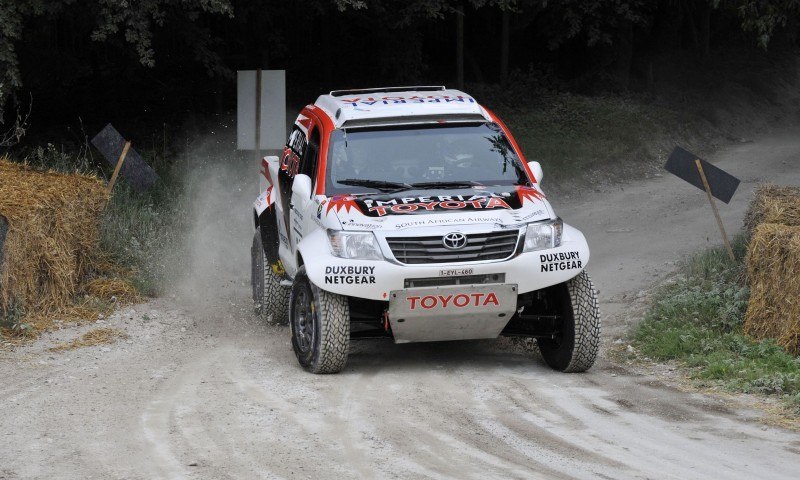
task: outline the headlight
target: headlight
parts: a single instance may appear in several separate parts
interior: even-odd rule
[[[528,224],[525,235],[524,250],[526,252],[556,247],[560,246],[563,228],[563,222],[559,217],[554,220]]]
[[[376,238],[372,232],[351,232],[328,230],[328,236],[331,253],[337,257],[350,259],[371,260],[380,260],[383,258],[378,245]]]

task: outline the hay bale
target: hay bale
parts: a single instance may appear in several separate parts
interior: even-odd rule
[[[84,290],[88,294],[98,298],[112,300],[123,303],[134,303],[140,300],[139,294],[135,287],[127,280],[116,278],[98,278],[87,283]]]
[[[122,331],[114,328],[98,328],[89,331],[80,337],[69,342],[60,343],[48,350],[56,352],[70,350],[85,347],[115,343],[118,338],[127,339],[128,335]]]
[[[749,245],[746,261],[751,293],[743,327],[745,333],[759,340],[771,338],[791,353],[797,355],[800,351],[800,226],[792,226],[770,223],[762,223],[756,227]]]
[[[773,223],[794,226],[800,226],[800,187],[784,186],[778,186],[771,184],[760,184],[754,191],[754,195],[744,219],[744,226],[748,235],[752,236],[756,227],[763,223]]]
[[[30,312],[52,311],[66,308],[79,286],[98,260],[98,227],[107,197],[103,183],[96,177],[84,175],[37,171],[26,166],[11,162],[6,158],[0,158],[0,213],[7,221],[7,232],[2,250],[4,260],[0,269],[0,312],[14,305]]]
[[[8,223],[5,217],[0,214],[0,270],[2,270],[3,262],[3,248],[5,241],[6,236],[8,229]]]

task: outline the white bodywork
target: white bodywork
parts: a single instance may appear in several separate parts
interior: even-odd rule
[[[449,275],[451,271],[468,268],[475,274],[505,273],[507,283],[518,284],[520,293],[537,290],[566,281],[580,273],[589,261],[589,249],[583,233],[565,223],[560,247],[517,254],[506,260],[496,261],[410,265],[399,263],[388,246],[387,237],[442,236],[451,232],[465,233],[499,231],[505,229],[519,230],[522,236],[527,223],[557,218],[546,198],[530,198],[523,203],[523,208],[515,210],[501,208],[484,211],[453,212],[410,215],[388,215],[379,218],[364,216],[355,205],[322,195],[307,199],[298,198],[297,192],[293,192],[290,232],[278,221],[281,242],[279,252],[287,273],[292,276],[297,269],[298,253],[302,258],[311,282],[323,289],[338,294],[376,300],[387,300],[390,291],[404,289],[404,280],[411,278],[429,278]],[[385,260],[357,260],[337,258],[332,255],[326,233],[327,229],[374,232]],[[256,200],[254,207],[258,215],[272,203],[280,211],[279,190],[270,186]],[[326,278],[327,267],[355,267],[366,274],[346,274],[346,280]],[[277,178],[278,157],[267,157],[273,178]],[[364,275],[371,277],[365,283],[346,283]]]
[[[589,261],[589,247],[581,232],[565,223],[560,246],[553,248],[522,253],[526,224],[557,219],[556,215],[540,188],[541,167],[533,161],[529,169],[534,180],[533,187],[498,187],[454,197],[450,190],[417,196],[419,192],[397,193],[393,203],[364,200],[369,195],[311,195],[311,178],[300,173],[294,177],[287,224],[278,186],[266,183],[254,206],[257,217],[267,208],[277,208],[277,223],[280,241],[279,256],[288,277],[294,277],[301,260],[311,281],[321,289],[344,296],[391,302],[393,293],[408,291],[407,281],[415,279],[432,279],[456,276],[503,274],[502,286],[512,286],[518,294],[535,291],[567,281],[580,273]],[[499,260],[413,264],[404,264],[396,258],[388,243],[395,237],[442,237],[454,231],[468,235],[492,232],[514,232],[519,242],[511,255]],[[417,93],[351,95],[344,98],[327,95],[319,98],[316,105],[328,113],[338,128],[351,121],[374,120],[379,123],[392,117],[416,117],[431,113],[431,103],[408,103]],[[333,256],[327,230],[372,232],[376,238],[383,258],[379,260],[354,260]],[[430,335],[420,334],[422,327],[402,338],[397,335],[404,328],[391,319],[396,341],[414,341],[496,337],[509,318],[466,330],[462,334],[437,331],[437,324],[427,324]],[[482,116],[489,120],[487,112],[464,92],[443,90],[436,95],[457,99],[450,102],[435,102],[436,111],[445,114]],[[269,171],[265,178],[279,179],[280,163],[278,157],[265,157]],[[461,211],[449,208],[471,202],[477,208]],[[490,311],[494,304],[480,305],[480,297],[474,296],[478,305],[465,304],[464,308],[486,306]],[[514,303],[497,315],[514,314]],[[441,300],[447,300],[447,290],[442,290]],[[514,198],[518,208],[510,207]],[[388,103],[403,100],[407,102],[400,104]]]

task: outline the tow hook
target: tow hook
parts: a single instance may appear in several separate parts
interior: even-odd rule
[[[388,310],[384,310],[383,316],[384,328],[386,332],[390,332],[389,315]]]

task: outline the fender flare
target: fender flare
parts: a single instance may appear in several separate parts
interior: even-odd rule
[[[274,208],[275,199],[272,193],[272,187],[270,186],[258,197],[254,203],[254,207],[253,212],[255,228],[260,232],[262,243],[266,257],[270,265],[277,265],[280,263],[279,250],[279,236],[277,230],[277,219],[276,208]]]

